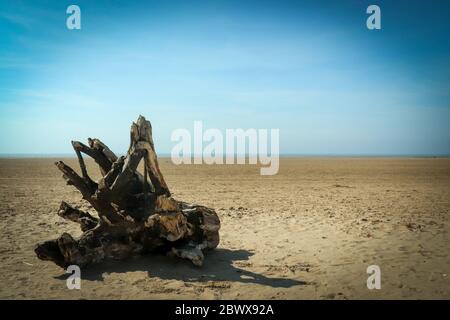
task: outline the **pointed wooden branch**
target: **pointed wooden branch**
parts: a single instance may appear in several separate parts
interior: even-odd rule
[[[68,166],[62,161],[59,161],[54,163],[63,174],[63,178],[66,180],[67,184],[72,185],[80,191],[84,199],[89,201],[91,197],[95,192],[96,188],[96,184],[92,185],[87,181],[78,175],[72,168]]]
[[[152,135],[152,128],[150,122],[140,115],[136,123],[133,123],[131,130],[131,144],[130,151],[134,148],[146,150],[145,159],[145,165],[148,171],[150,179],[157,195],[163,195],[170,196],[170,192],[168,187],[166,183],[160,170],[154,146]]]
[[[99,165],[101,172],[103,176],[110,170],[113,162],[117,160],[111,161],[115,156],[115,154],[113,158],[110,154],[109,157],[104,153],[102,149],[98,149],[86,146],[86,145],[78,141],[72,141],[72,145],[78,156],[79,153],[82,152],[93,158],[95,162]],[[90,137],[88,142],[94,141]],[[99,139],[94,139],[97,140]]]
[[[83,232],[92,229],[96,227],[99,221],[99,220],[88,213],[74,208],[65,202],[63,200],[58,211],[58,215],[63,218],[80,224],[81,229]]]
[[[118,157],[102,142],[99,139],[95,138],[88,138],[88,142],[91,148],[100,152],[112,163],[116,161]]]

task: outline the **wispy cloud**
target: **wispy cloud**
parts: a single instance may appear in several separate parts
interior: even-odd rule
[[[31,15],[13,14],[4,12],[0,12],[0,19],[3,19],[10,23],[14,24],[21,27],[30,28],[35,20],[31,17],[33,16]]]
[[[100,108],[105,106],[103,102],[89,95],[80,94],[80,93],[68,90],[46,89],[5,89],[4,92],[7,91],[16,97],[15,100],[24,102],[23,105],[30,101],[35,105],[40,105],[50,107],[52,106],[57,107],[65,107],[88,108]]]

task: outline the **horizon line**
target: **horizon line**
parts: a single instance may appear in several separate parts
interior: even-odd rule
[[[354,157],[370,158],[371,157],[380,157],[393,158],[397,157],[402,158],[446,158],[450,157],[450,153],[446,154],[411,154],[401,153],[397,154],[393,153],[344,153],[340,154],[328,153],[280,153],[279,158],[294,157],[310,157],[327,157],[331,158]],[[54,158],[58,157],[71,158],[77,158],[76,154],[70,153],[0,153],[0,159],[22,159],[29,158],[33,159],[40,158]],[[157,156],[160,158],[171,158],[171,153],[161,153]],[[234,155],[237,157],[250,157],[247,153],[246,155]],[[194,155],[192,158],[202,157],[202,155]],[[228,155],[224,154],[219,156],[225,157]],[[125,154],[118,154],[118,156],[127,155]]]

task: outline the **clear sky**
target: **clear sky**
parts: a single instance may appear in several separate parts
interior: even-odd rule
[[[119,154],[127,151],[130,125],[140,113],[152,121],[157,152],[168,154],[175,143],[170,141],[171,132],[179,127],[192,130],[194,120],[202,120],[205,128],[280,128],[280,153],[291,154],[450,154],[450,1],[248,1],[219,0],[211,1],[76,1],[12,1],[0,0],[0,153],[71,153],[70,139],[84,141],[88,137],[99,137]],[[369,4],[378,4],[381,8],[382,30],[366,29],[366,9]],[[81,7],[81,30],[67,30],[66,25],[66,9],[72,3]]]

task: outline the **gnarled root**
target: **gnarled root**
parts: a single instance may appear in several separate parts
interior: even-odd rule
[[[56,163],[57,168],[61,171],[66,182],[78,189],[85,200],[89,202],[97,212],[99,218],[75,208],[65,202],[61,203],[58,215],[68,220],[78,223],[83,233],[80,238],[75,239],[67,233],[62,234],[59,238],[38,244],[35,249],[37,257],[43,260],[52,261],[59,266],[65,268],[70,265],[77,265],[83,267],[99,262],[106,258],[123,259],[133,255],[157,251],[165,251],[173,255],[191,260],[194,265],[202,266],[204,258],[203,251],[217,247],[219,239],[220,220],[213,209],[177,201],[171,197],[169,189],[160,171],[152,137],[152,129],[149,121],[140,116],[136,123],[131,124],[130,147],[125,157],[117,157],[107,146],[97,139],[89,139],[89,146],[76,141],[72,142],[80,164],[82,176],[78,175],[74,170],[61,161]],[[99,166],[103,177],[95,183],[89,176],[81,153],[92,156]],[[144,176],[137,171],[140,160],[144,160]]]

